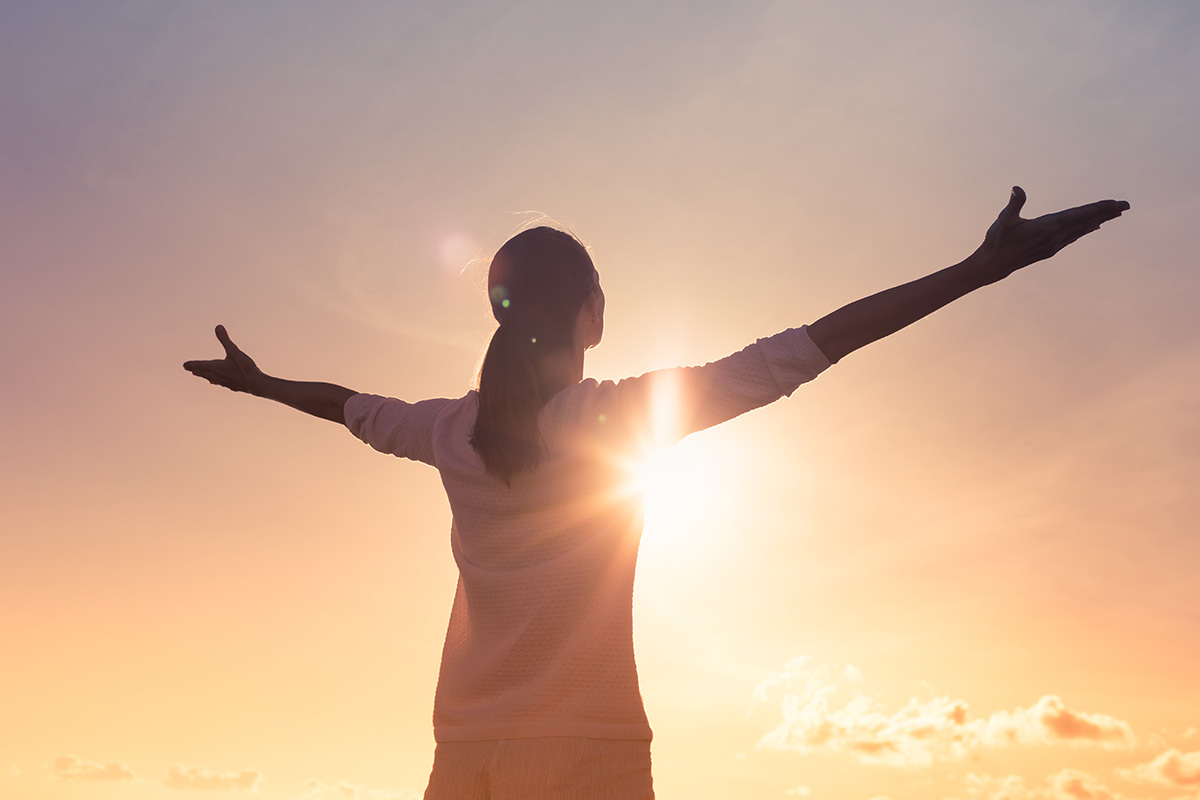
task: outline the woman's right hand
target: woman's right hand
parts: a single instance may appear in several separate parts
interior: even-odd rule
[[[224,359],[186,361],[183,366],[186,370],[212,384],[258,396],[262,396],[268,379],[251,358],[233,343],[223,326],[218,325],[215,330],[216,336],[226,351]]]

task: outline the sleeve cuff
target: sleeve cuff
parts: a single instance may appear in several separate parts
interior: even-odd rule
[[[784,395],[789,396],[801,385],[814,379],[822,372],[831,366],[831,362],[810,337],[806,325],[799,328],[789,329],[771,337],[759,340],[768,369]]]

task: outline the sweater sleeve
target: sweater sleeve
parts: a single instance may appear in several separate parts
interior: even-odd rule
[[[346,425],[351,433],[377,451],[436,466],[433,443],[434,425],[439,415],[452,401],[448,399],[431,399],[414,403],[368,394],[356,394],[347,400],[344,406]]]
[[[802,384],[812,380],[831,365],[829,360],[810,338],[805,326],[758,340],[741,351],[702,366],[661,370],[621,381],[615,385],[616,411],[622,420],[622,428],[659,445],[668,445],[689,434],[712,426],[791,394]]]

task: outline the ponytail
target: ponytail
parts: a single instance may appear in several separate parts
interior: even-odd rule
[[[542,227],[527,230],[510,239],[495,255],[489,273],[489,292],[493,313],[500,325],[492,337],[480,371],[477,420],[469,441],[483,461],[486,471],[508,483],[514,474],[538,467],[543,449],[537,421],[540,408],[550,399],[539,363],[542,354],[571,345],[576,315],[594,285],[594,267],[585,248],[573,236],[555,229]]]
[[[541,376],[533,357],[533,344],[515,332],[512,326],[501,325],[492,336],[480,373],[477,421],[470,442],[482,458],[486,471],[508,482],[513,474],[536,467],[540,461],[541,442],[537,427],[537,414],[545,400]]]

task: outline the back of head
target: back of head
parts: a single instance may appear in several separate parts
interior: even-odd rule
[[[537,427],[537,413],[550,397],[538,364],[543,354],[571,346],[576,316],[594,286],[594,266],[583,244],[566,232],[539,226],[516,235],[503,245],[492,260],[487,285],[493,313],[500,325],[492,338],[480,373],[477,421],[470,441],[488,472],[508,482],[513,474],[538,466],[542,449]]]

